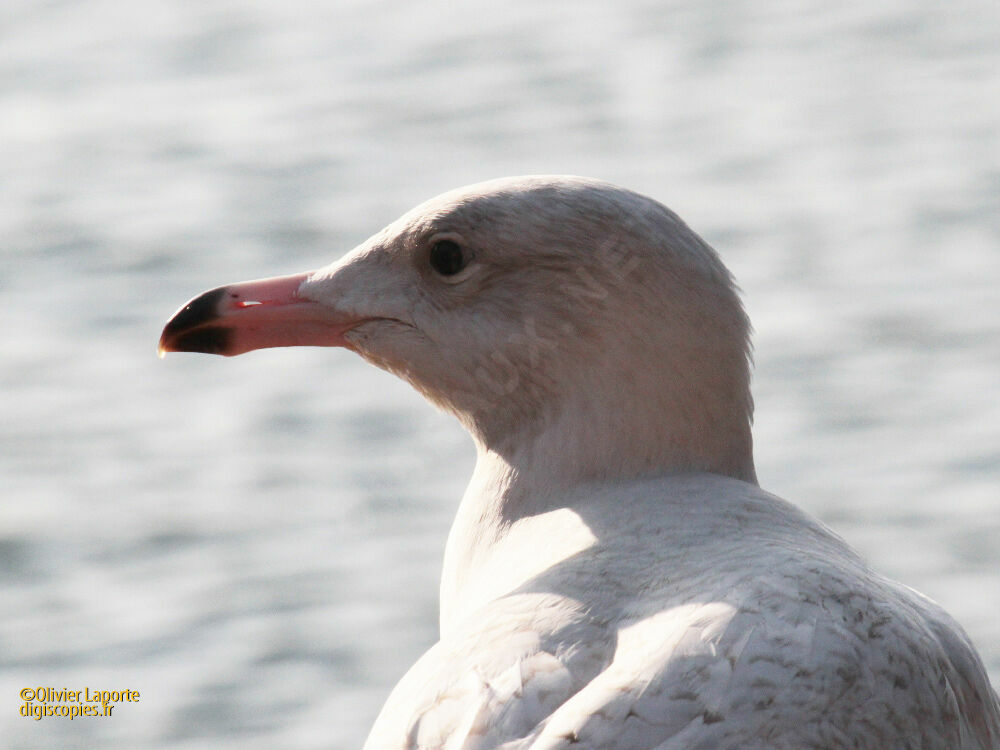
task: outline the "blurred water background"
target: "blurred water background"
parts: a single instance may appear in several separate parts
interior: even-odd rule
[[[934,597],[964,624],[1000,683],[1000,4],[988,2],[622,1],[470,3],[272,0],[5,0],[0,18],[0,736],[9,748],[358,748],[389,689],[436,634],[437,580],[446,532],[474,459],[462,430],[405,386],[342,350],[269,350],[230,360],[192,355],[154,356],[161,324],[186,298],[221,283],[315,268],[335,259],[409,207],[448,188],[507,174],[558,172],[598,176],[652,195],[671,206],[718,249],[740,280],[756,333],[757,462],[762,485],[822,517],[884,572]],[[140,703],[119,705],[110,719],[21,718],[21,687],[140,690]]]

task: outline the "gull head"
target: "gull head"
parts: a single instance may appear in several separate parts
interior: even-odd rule
[[[713,250],[668,208],[649,198],[604,182],[579,177],[535,176],[495,180],[452,191],[420,204],[331,265],[312,272],[218,287],[191,300],[165,325],[159,351],[195,351],[231,355],[268,347],[306,345],[346,347],[407,381],[432,402],[457,416],[483,450],[513,461],[542,461],[575,479],[630,477],[677,471],[710,471],[755,482],[750,432],[749,325],[731,276]]]

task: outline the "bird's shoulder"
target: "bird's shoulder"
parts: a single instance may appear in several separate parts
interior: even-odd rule
[[[369,748],[603,748],[614,749],[762,747],[891,747],[905,739],[923,747],[994,748],[1000,740],[1000,711],[981,664],[962,629],[932,601],[875,574],[835,536],[787,504],[750,487],[723,509],[707,507],[703,526],[696,508],[686,512],[687,543],[676,539],[652,509],[641,524],[580,514],[593,530],[596,543],[476,611],[425,654],[395,690],[374,728]],[[670,554],[661,548],[672,541],[676,547]],[[648,485],[640,495],[656,497]]]
[[[932,603],[893,594],[889,582],[884,586],[859,586],[848,592],[831,587],[814,598],[794,604],[785,599],[786,592],[760,592],[753,601],[711,601],[683,603],[618,626],[614,656],[601,672],[555,711],[519,748],[614,748],[618,750],[648,750],[652,748],[872,748],[910,746],[980,750],[1000,747],[1000,706],[974,650],[959,626]]]
[[[779,616],[762,609],[719,602],[692,602],[612,625],[595,623],[582,611],[555,617],[551,627],[544,623],[546,609],[560,607],[533,594],[511,596],[505,607],[481,613],[486,626],[458,633],[433,647],[398,686],[376,725],[369,748],[402,748],[615,749],[763,747],[891,747],[905,738],[921,747],[993,749],[1000,734],[1000,710],[968,642],[951,628],[908,622],[872,597],[855,596],[839,603],[827,601]]]

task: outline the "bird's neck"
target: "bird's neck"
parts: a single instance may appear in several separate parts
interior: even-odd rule
[[[557,413],[564,416],[546,420],[544,429],[493,441],[477,439],[477,464],[451,529],[446,549],[441,586],[441,625],[443,633],[487,602],[513,590],[532,577],[592,544],[596,539],[574,507],[588,497],[578,489],[593,482],[625,483],[646,478],[693,471],[716,473],[755,483],[749,423],[744,412],[733,411],[730,424],[685,425],[672,434],[669,419],[651,419],[648,414],[630,413],[628,405],[600,420],[585,403],[564,405]],[[724,443],[714,444],[709,436],[726,436]],[[708,445],[693,444],[696,438]]]
[[[440,595],[440,621],[442,637],[485,604],[515,589],[525,581],[568,556],[579,551],[595,541],[581,520],[574,520],[571,504],[567,499],[565,483],[554,475],[543,471],[533,462],[510,460],[480,444],[475,470],[461,502],[448,538],[443,566]],[[531,550],[531,554],[517,554],[518,548]],[[545,538],[543,548],[536,543],[542,534]]]

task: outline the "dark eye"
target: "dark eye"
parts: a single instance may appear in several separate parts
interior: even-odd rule
[[[435,271],[444,276],[452,276],[462,270],[468,264],[468,259],[461,246],[452,240],[442,240],[435,243],[431,249],[429,263]]]

